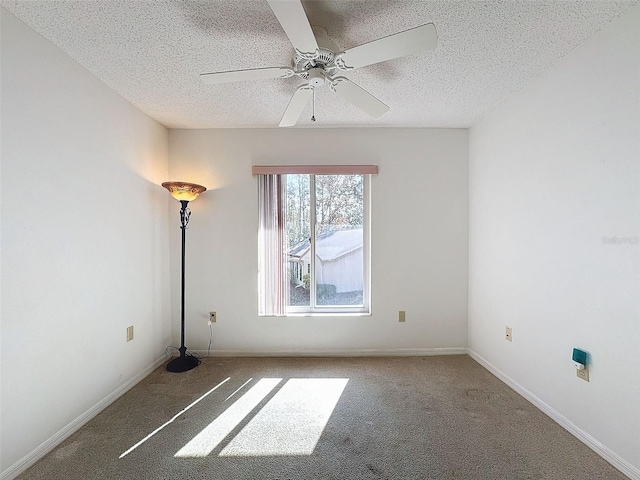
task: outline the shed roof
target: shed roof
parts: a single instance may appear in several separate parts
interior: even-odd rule
[[[330,261],[335,260],[352,251],[362,248],[363,244],[363,230],[359,227],[358,229],[327,231],[322,233],[319,238],[316,244],[316,255],[323,261]],[[290,248],[289,253],[290,257],[300,258],[307,254],[310,247],[310,242],[306,240]]]

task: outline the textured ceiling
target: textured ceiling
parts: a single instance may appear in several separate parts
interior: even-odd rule
[[[302,2],[311,24],[324,27],[339,47],[346,49],[426,23],[435,23],[439,39],[437,49],[348,72],[346,76],[390,106],[392,110],[375,121],[324,87],[317,92],[314,127],[355,126],[469,127],[505,98],[522,87],[637,1],[602,1],[434,1],[316,0]],[[170,128],[276,127],[294,91],[303,82],[299,77],[207,86],[199,80],[199,73],[274,66],[290,66],[293,49],[266,1],[89,0],[0,0],[0,4],[49,40],[148,115]],[[311,106],[299,120],[298,126],[310,126]]]

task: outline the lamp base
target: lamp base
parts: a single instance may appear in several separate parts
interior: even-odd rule
[[[167,371],[176,373],[183,372],[190,370],[196,367],[201,363],[200,359],[193,356],[187,355],[182,356],[170,360],[166,366]]]

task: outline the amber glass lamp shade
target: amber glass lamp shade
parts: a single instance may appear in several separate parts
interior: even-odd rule
[[[162,187],[166,188],[177,201],[191,201],[196,199],[200,193],[206,191],[206,187],[195,184],[183,182],[162,182]]]

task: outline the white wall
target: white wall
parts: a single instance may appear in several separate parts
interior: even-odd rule
[[[603,244],[603,237],[632,237],[632,243],[640,233],[640,6],[636,6],[580,47],[470,130],[470,205],[469,348],[577,426],[631,466],[640,479],[640,366],[637,353],[640,342],[640,244]],[[584,348],[590,354],[590,383],[578,379],[571,364],[572,347]],[[513,344],[504,340],[505,325],[513,327]]]
[[[1,159],[2,270],[1,353],[1,469],[4,476],[49,439],[159,359],[172,338],[169,300],[168,193],[156,184],[167,178],[167,130],[132,106],[48,42],[7,12],[1,9],[2,60],[1,71],[2,130]],[[135,326],[135,340],[126,343],[126,326]]]
[[[241,130],[171,130],[168,135],[171,179],[201,183],[211,189],[189,205],[193,212],[187,235],[187,348],[195,350],[206,349],[209,336],[207,322],[209,310],[218,311],[218,321],[213,330],[213,350],[252,353],[285,352],[358,352],[372,350],[390,352],[417,349],[467,347],[468,132],[464,130],[393,129],[245,129]],[[257,316],[257,183],[251,172],[251,164],[302,164],[334,163],[379,164],[380,174],[372,178],[372,315],[364,317],[306,317],[266,318]],[[172,255],[172,295],[179,297],[179,255]],[[172,227],[172,252],[179,252],[178,207],[175,203]],[[407,323],[398,323],[398,310],[407,310]],[[175,302],[174,316],[179,319],[178,302]]]

